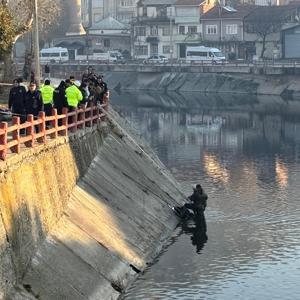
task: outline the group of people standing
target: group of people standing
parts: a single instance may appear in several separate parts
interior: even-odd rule
[[[75,81],[75,77],[73,76],[65,80],[60,82],[59,86],[55,88],[51,85],[51,81],[48,79],[45,80],[43,85],[39,88],[36,82],[33,81],[29,83],[28,90],[20,78],[13,81],[13,86],[10,91],[8,105],[9,110],[14,114],[20,117],[22,123],[26,121],[26,116],[31,114],[37,117],[40,111],[44,111],[47,117],[52,114],[52,108],[56,108],[58,113],[61,114],[64,107],[68,108],[68,111],[73,111],[77,108],[85,108],[89,102],[96,104],[102,104],[104,96],[108,91],[107,84],[103,81],[103,77],[96,74],[94,69],[89,67],[83,74],[81,84]]]

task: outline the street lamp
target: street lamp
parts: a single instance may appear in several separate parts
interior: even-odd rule
[[[40,59],[39,54],[40,56],[39,43],[39,36],[38,17],[38,0],[34,0],[34,41],[35,49],[34,53],[35,57],[35,76],[37,85],[39,85],[41,81],[40,64]]]

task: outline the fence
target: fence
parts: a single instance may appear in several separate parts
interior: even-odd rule
[[[20,117],[14,116],[12,119],[12,124],[10,125],[6,122],[0,122],[0,159],[5,160],[8,153],[15,153],[20,154],[22,146],[29,148],[33,148],[37,145],[46,144],[50,139],[54,139],[60,136],[67,136],[69,132],[75,133],[79,129],[85,129],[86,127],[90,127],[105,119],[108,108],[108,95],[104,100],[104,104],[100,106],[91,105],[86,108],[79,109],[69,112],[67,108],[64,108],[61,115],[57,115],[57,110],[53,108],[51,116],[46,116],[44,112],[40,112],[37,118],[32,115],[27,115],[27,120],[23,123],[21,123]]]

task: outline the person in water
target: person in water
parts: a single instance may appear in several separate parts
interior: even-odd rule
[[[196,214],[200,212],[204,212],[205,210],[206,209],[208,196],[207,195],[204,191],[200,184],[195,184],[197,185],[193,186],[193,194],[187,198],[192,202],[190,203],[186,203],[184,206],[185,208],[192,209]]]

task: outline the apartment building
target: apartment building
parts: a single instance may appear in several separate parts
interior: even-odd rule
[[[154,54],[160,54],[170,58],[177,57],[176,46],[175,48],[173,38],[176,34],[176,28],[174,20],[175,13],[174,12],[174,5],[177,0],[140,0],[137,5],[137,17],[133,25],[133,58],[142,59]]]
[[[112,17],[117,20],[123,23],[131,23],[133,18],[136,17],[137,8],[137,4],[138,0],[82,0],[82,17],[83,23],[87,26],[95,26],[96,24],[109,17]]]

